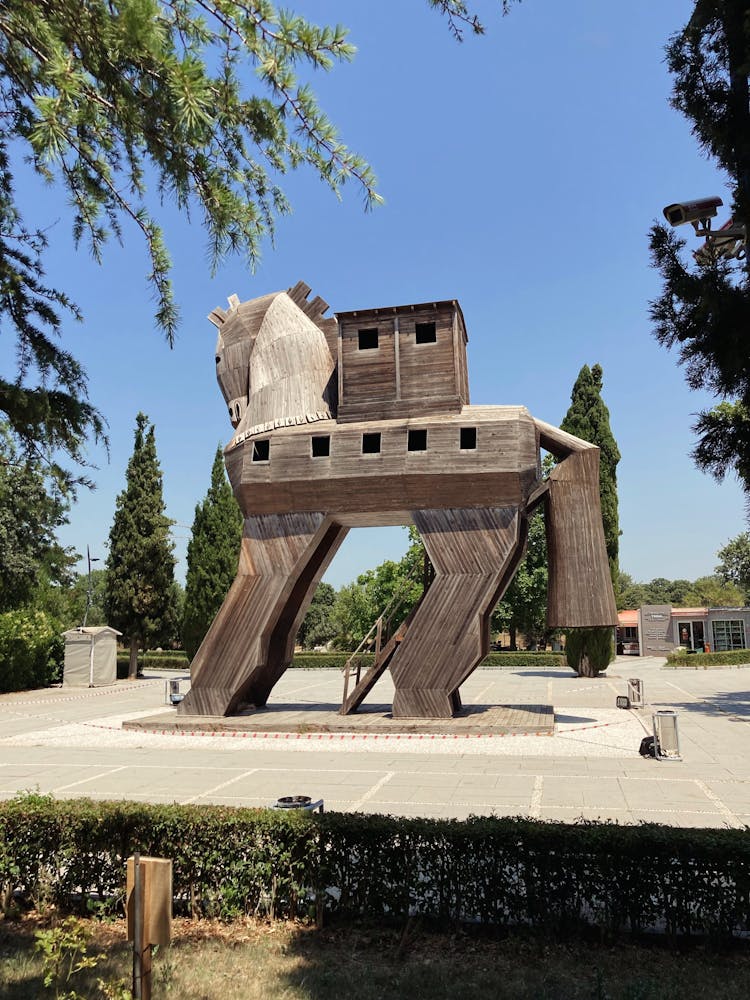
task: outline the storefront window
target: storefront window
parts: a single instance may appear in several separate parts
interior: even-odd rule
[[[715,651],[721,651],[746,648],[744,624],[742,620],[713,620],[712,626]]]

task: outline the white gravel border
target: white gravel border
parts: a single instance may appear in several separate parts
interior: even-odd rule
[[[554,735],[390,734],[229,732],[225,733],[173,731],[158,733],[122,729],[122,722],[155,715],[153,709],[103,717],[78,723],[67,723],[26,733],[0,738],[0,745],[19,746],[143,749],[182,748],[192,750],[208,749],[235,752],[254,746],[263,750],[283,750],[328,751],[343,744],[348,751],[384,753],[558,757],[637,758],[640,742],[645,734],[644,726],[634,713],[621,710],[565,706],[565,715],[596,716],[596,723],[556,723]],[[164,709],[165,718],[171,716],[172,709]]]

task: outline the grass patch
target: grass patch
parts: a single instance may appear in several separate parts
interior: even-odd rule
[[[465,932],[436,933],[414,924],[405,935],[401,930],[362,926],[332,927],[320,931],[301,925],[245,920],[229,924],[207,921],[175,920],[173,945],[154,956],[153,1000],[167,997],[188,1000],[323,1000],[354,997],[361,1000],[408,997],[414,1000],[478,1000],[508,996],[521,1000],[679,1000],[708,996],[731,1000],[746,1000],[750,957],[744,945],[722,955],[698,945],[681,952],[670,950],[663,939],[645,945],[626,940],[611,945],[587,941],[552,945],[520,934],[499,939]],[[34,932],[45,923],[33,917],[0,923],[0,995],[7,1000],[33,1000],[54,995],[42,986],[42,963],[34,948]],[[103,997],[96,984],[98,979],[130,981],[131,961],[123,922],[105,923],[82,921],[90,935],[89,953],[105,955],[94,970],[83,970],[70,985],[87,998]]]

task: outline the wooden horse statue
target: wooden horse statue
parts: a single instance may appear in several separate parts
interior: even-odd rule
[[[613,626],[617,620],[600,513],[597,447],[533,418],[523,406],[469,406],[465,324],[456,300],[342,313],[324,319],[328,306],[320,297],[308,302],[309,287],[300,282],[291,289],[242,303],[232,296],[227,311],[216,309],[210,318],[219,331],[216,353],[217,375],[235,432],[225,451],[229,477],[245,519],[238,574],[192,664],[192,688],[177,710],[186,715],[229,715],[249,706],[262,707],[291,661],[296,633],[321,577],[351,527],[415,523],[436,576],[406,623],[347,699],[342,711],[354,711],[382,671],[389,666],[395,687],[393,717],[451,717],[460,707],[459,688],[488,652],[490,615],[512,578],[525,550],[529,512],[545,503],[549,558],[549,627]],[[547,480],[541,478],[540,447],[560,460]]]

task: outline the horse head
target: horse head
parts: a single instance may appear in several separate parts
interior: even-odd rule
[[[322,328],[328,321],[316,322],[310,314],[313,305],[312,315],[318,319],[320,299],[309,305],[299,294],[295,302],[296,287],[287,291],[277,292],[243,303],[235,296],[229,297],[229,310],[215,309],[208,317],[219,331],[215,353],[217,379],[228,408],[230,420],[236,432],[232,443],[238,443],[246,437],[266,430],[336,417],[336,391],[335,366],[327,338]]]

